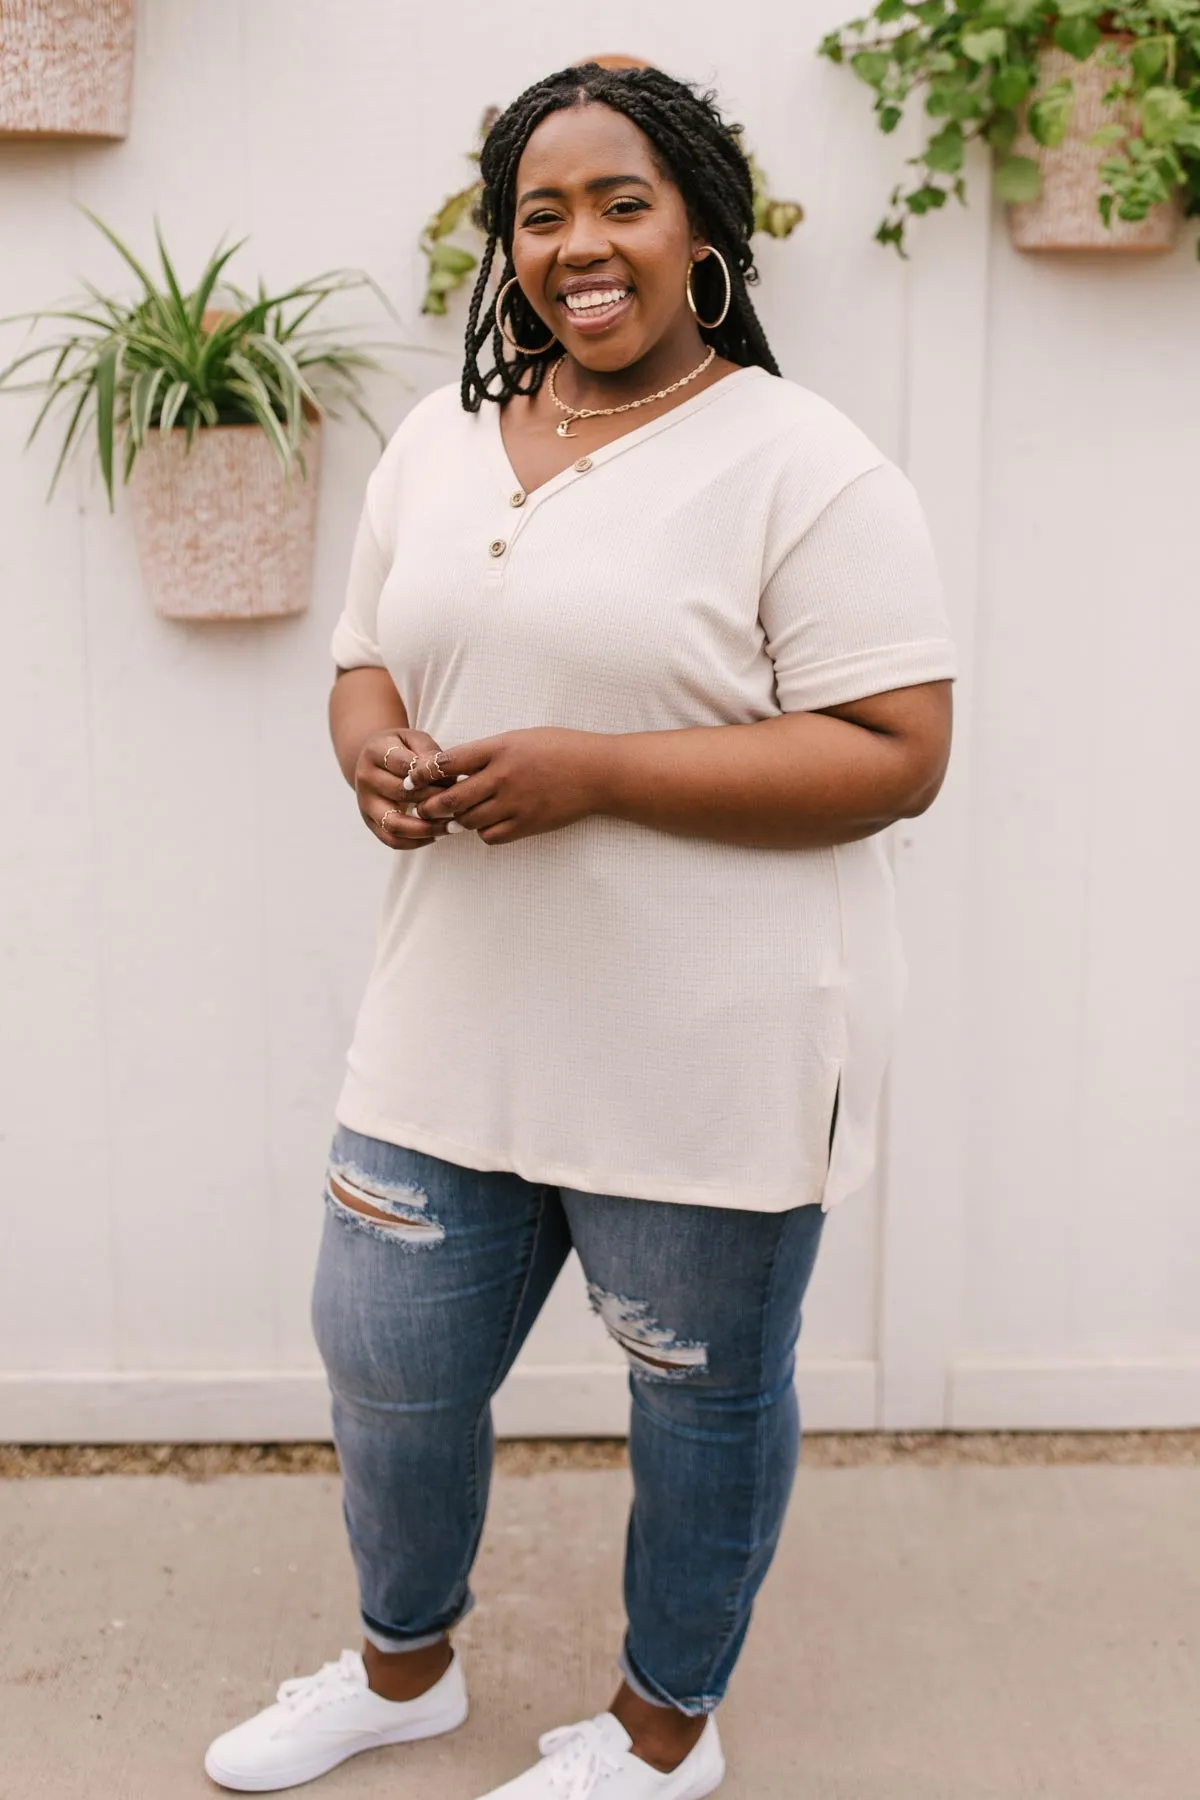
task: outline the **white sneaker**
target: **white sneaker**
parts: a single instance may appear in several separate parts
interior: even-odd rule
[[[325,1664],[316,1675],[284,1681],[275,1703],[212,1742],[205,1757],[205,1770],[214,1782],[239,1791],[270,1791],[294,1786],[317,1778],[351,1756],[368,1749],[437,1735],[454,1729],[467,1718],[468,1704],[462,1666],[456,1653],[444,1676],[425,1694],[412,1701],[393,1703],[370,1690],[362,1658],[358,1651],[344,1650],[338,1662]]]
[[[593,1795],[599,1800],[699,1800],[717,1790],[726,1771],[714,1716],[709,1716],[702,1735],[685,1760],[672,1772],[663,1774],[632,1754],[630,1736],[612,1713],[605,1712],[588,1721],[550,1731],[539,1739],[542,1761],[512,1781],[484,1796],[482,1800],[590,1800]]]

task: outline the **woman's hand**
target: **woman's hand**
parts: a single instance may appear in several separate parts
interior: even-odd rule
[[[440,765],[451,780],[448,790],[418,798],[421,819],[440,822],[452,820],[460,828],[474,829],[487,844],[499,844],[558,829],[600,810],[611,741],[602,735],[552,726],[516,730],[454,748],[440,759]]]
[[[412,850],[433,842],[445,834],[447,825],[408,815],[407,809],[440,793],[453,777],[439,778],[438,756],[445,760],[435,740],[426,733],[406,728],[390,727],[369,736],[361,746],[354,772],[354,786],[361,815],[373,834],[389,848]],[[404,786],[411,765],[411,786]]]

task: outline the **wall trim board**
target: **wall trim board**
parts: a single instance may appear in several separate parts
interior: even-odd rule
[[[927,816],[903,821],[889,834],[910,983],[897,1046],[888,1072],[881,1132],[881,1189],[877,1344],[882,1367],[880,1424],[885,1430],[944,1428],[946,1377],[960,1333],[967,1153],[965,1136],[971,1022],[967,1008],[969,865],[972,824],[970,736],[986,430],[990,216],[986,160],[973,155],[970,174],[976,198],[970,208],[952,208],[920,242],[906,275],[907,410],[903,463],[924,507],[934,539],[960,671],[954,691],[955,743],[944,788]]]
[[[1184,1358],[1147,1361],[1122,1360],[1090,1361],[962,1360],[951,1365],[947,1387],[947,1423],[954,1430],[1022,1430],[1191,1429],[1200,1427],[1200,1358]]]
[[[14,1443],[219,1442],[280,1442],[328,1439],[330,1406],[322,1372],[300,1371],[217,1371],[0,1374],[0,1441]],[[501,1437],[605,1437],[626,1435],[628,1407],[626,1370],[618,1364],[535,1366],[515,1370],[495,1402],[496,1429]],[[877,1372],[873,1361],[844,1359],[799,1364],[798,1379],[804,1427],[813,1430],[865,1431],[875,1429]]]

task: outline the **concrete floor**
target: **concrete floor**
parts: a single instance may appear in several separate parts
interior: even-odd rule
[[[791,1518],[722,1717],[732,1800],[1190,1800],[1200,1792],[1200,1467],[944,1467],[802,1468]],[[312,1669],[356,1639],[351,1582],[334,1476],[263,1474],[199,1481],[131,1476],[0,1482],[0,1798],[179,1800],[217,1794],[200,1771],[206,1739],[270,1699],[280,1678]],[[473,1717],[455,1737],[355,1758],[311,1790],[333,1800],[471,1800],[530,1762],[537,1731],[598,1711],[609,1699],[620,1627],[619,1572],[628,1476],[617,1468],[500,1477],[476,1581],[481,1605],[459,1634],[473,1692]]]

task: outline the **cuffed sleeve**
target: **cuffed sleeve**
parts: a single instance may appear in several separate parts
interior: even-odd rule
[[[816,710],[907,685],[957,677],[958,668],[928,526],[912,485],[895,465],[884,461],[853,480],[834,497],[784,554],[766,583],[760,602],[760,617],[774,669],[778,704],[783,712]]]

